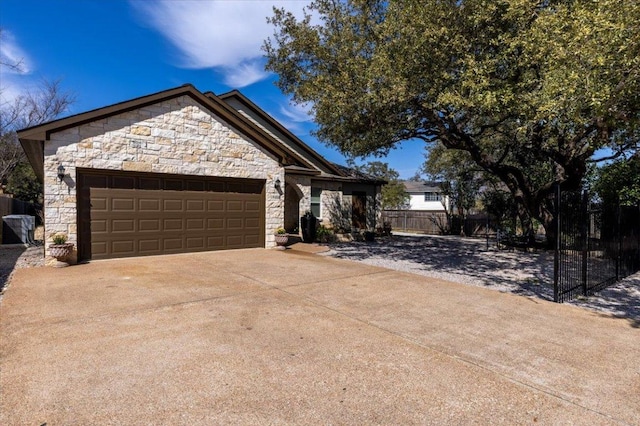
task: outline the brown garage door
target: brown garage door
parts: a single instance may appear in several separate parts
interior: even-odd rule
[[[80,191],[79,202],[79,251],[82,259],[97,259],[256,247],[264,247],[264,182],[246,179],[223,179],[140,173],[122,173],[85,171],[79,174]]]

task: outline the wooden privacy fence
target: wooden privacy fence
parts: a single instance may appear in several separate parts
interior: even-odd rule
[[[460,226],[464,226],[465,235],[470,236],[486,236],[488,232],[491,235],[496,234],[492,224],[489,223],[485,214],[479,214],[469,215],[462,225],[459,219],[455,218],[449,225],[446,213],[439,211],[411,210],[383,210],[382,215],[383,222],[389,222],[393,231],[415,232],[432,235],[441,235],[446,233],[453,228],[454,232],[459,234]]]

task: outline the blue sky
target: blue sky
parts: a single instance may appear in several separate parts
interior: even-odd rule
[[[339,152],[318,142],[311,134],[314,124],[303,107],[292,105],[274,84],[277,76],[264,72],[264,60],[260,48],[264,39],[274,31],[266,22],[273,5],[282,6],[298,14],[308,1],[231,0],[0,0],[0,25],[2,32],[0,43],[0,57],[3,61],[22,60],[23,73],[17,73],[0,66],[0,85],[4,102],[42,80],[60,80],[64,90],[72,93],[76,99],[69,114],[79,113],[189,83],[201,90],[220,94],[237,88],[330,161],[346,164],[346,160]],[[386,162],[404,178],[412,177],[424,161],[424,143],[410,140],[380,160]]]

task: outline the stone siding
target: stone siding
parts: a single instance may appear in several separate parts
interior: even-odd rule
[[[69,241],[77,244],[76,168],[87,168],[207,176],[265,179],[266,201],[265,238],[267,247],[274,245],[273,231],[284,223],[284,196],[275,189],[273,183],[278,178],[284,183],[284,170],[275,158],[259,146],[236,132],[225,123],[187,95],[177,98],[54,133],[44,146],[45,194],[46,229],[48,236],[57,232],[66,232],[69,236]],[[57,167],[61,164],[65,167],[67,176],[62,184],[57,178]]]

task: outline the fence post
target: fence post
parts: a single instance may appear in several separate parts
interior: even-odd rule
[[[582,272],[581,276],[582,290],[583,295],[587,295],[588,262],[589,242],[589,224],[590,220],[589,203],[588,192],[585,190],[582,195],[581,211],[582,215],[581,226],[581,230],[582,260]]]
[[[486,249],[488,252],[489,248],[489,236],[490,218],[487,212],[487,218],[485,227],[486,241]]]
[[[407,213],[405,210],[404,215],[404,225],[403,229],[406,233],[407,229]]]
[[[616,228],[617,240],[616,268],[616,281],[620,281],[620,271],[622,251],[622,243],[621,220],[621,207],[619,199],[617,204],[616,219]]]
[[[556,237],[554,257],[554,302],[559,302],[559,290],[560,260],[561,238],[561,196],[560,185],[556,184],[555,193],[555,203],[556,225]]]

